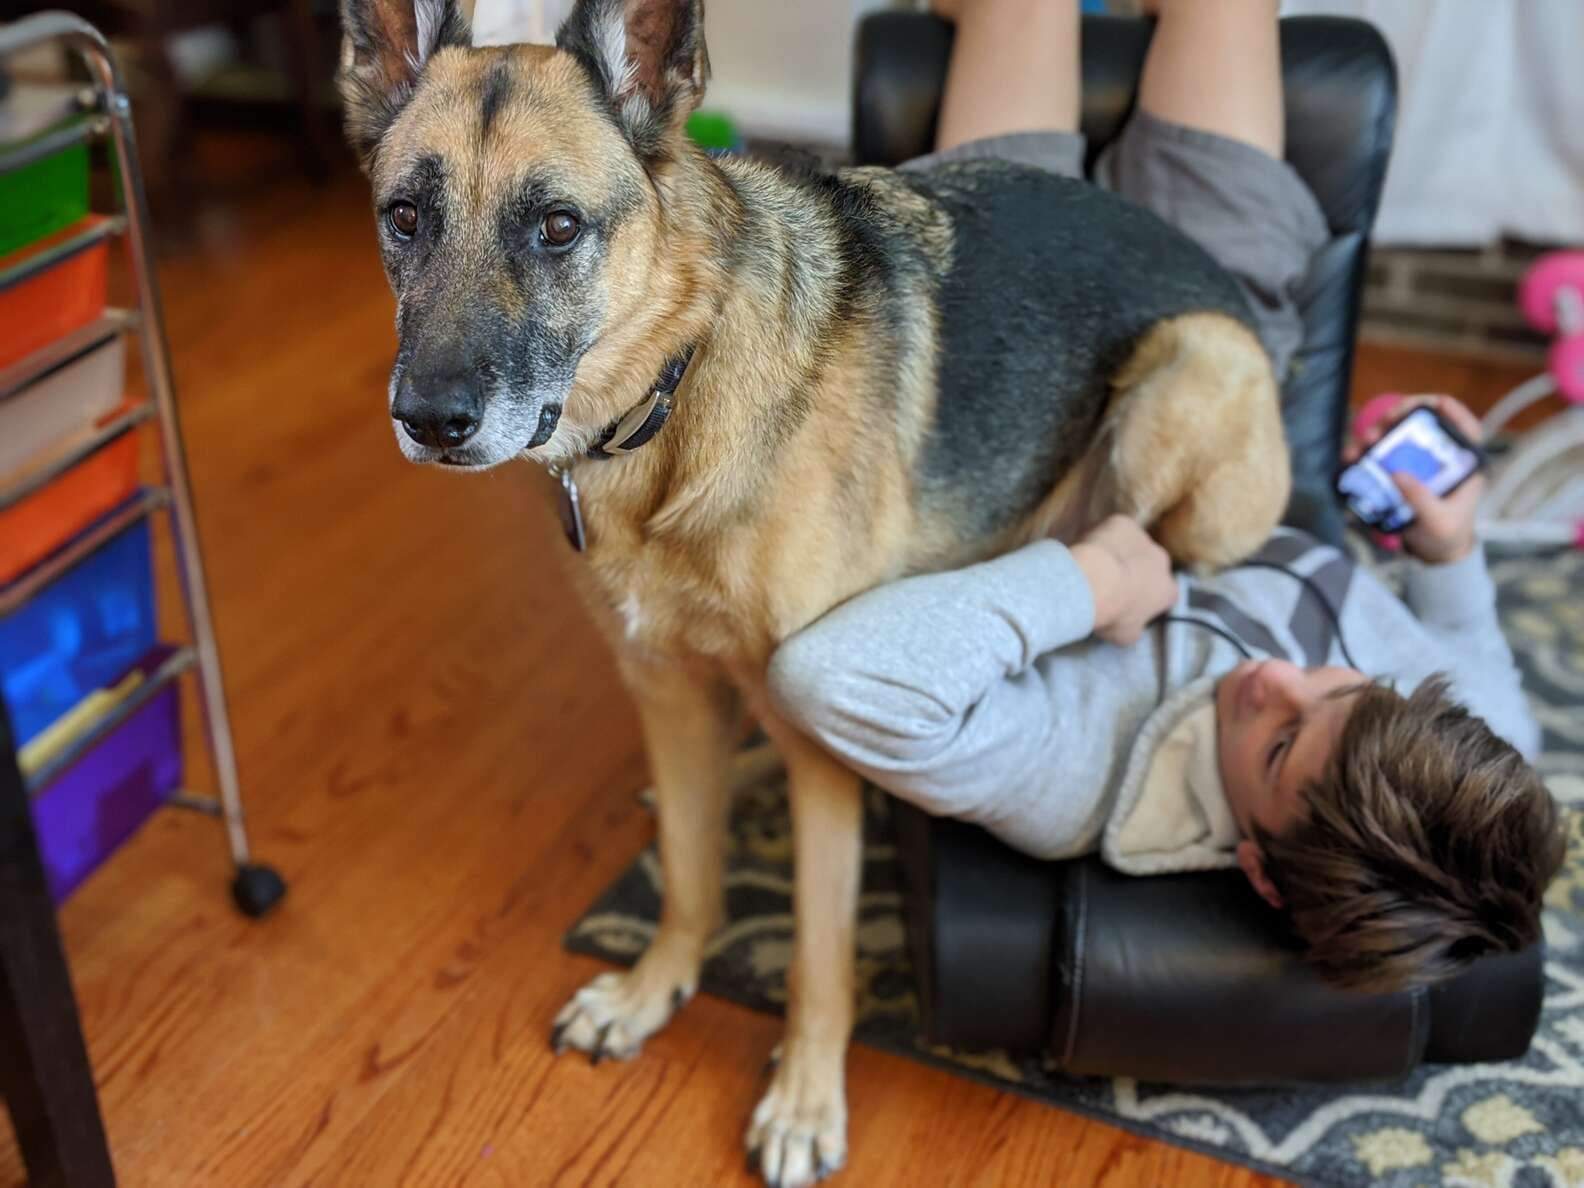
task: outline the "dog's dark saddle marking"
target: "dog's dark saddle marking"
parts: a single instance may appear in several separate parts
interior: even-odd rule
[[[1090,184],[1011,163],[975,160],[897,176],[947,210],[954,227],[952,263],[935,290],[939,316],[939,393],[936,420],[917,475],[921,494],[968,531],[990,535],[1031,511],[1089,446],[1109,394],[1109,381],[1149,329],[1164,319],[1191,312],[1220,312],[1252,327],[1250,311],[1234,282],[1201,248],[1157,217]]]

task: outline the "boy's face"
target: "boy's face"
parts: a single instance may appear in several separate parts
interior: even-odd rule
[[[1283,660],[1245,661],[1220,680],[1215,691],[1219,764],[1228,803],[1245,839],[1253,838],[1255,824],[1272,835],[1284,832],[1304,811],[1301,789],[1324,773],[1357,694],[1370,680],[1355,669],[1338,667],[1303,669]],[[1267,900],[1278,901],[1259,867],[1257,845],[1246,839],[1239,848],[1240,865]]]

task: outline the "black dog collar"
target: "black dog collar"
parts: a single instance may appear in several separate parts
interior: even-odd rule
[[[694,345],[689,345],[679,354],[668,361],[647,398],[605,429],[600,438],[587,452],[591,458],[614,458],[633,452],[654,438],[665,424],[672,410],[674,396],[694,353]]]
[[[586,455],[594,459],[610,459],[631,453],[654,438],[666,422],[672,409],[674,395],[696,349],[691,345],[666,364],[648,398],[608,427]],[[586,550],[587,540],[578,487],[569,470],[553,466],[550,471],[559,481],[559,513],[568,542],[578,553]]]

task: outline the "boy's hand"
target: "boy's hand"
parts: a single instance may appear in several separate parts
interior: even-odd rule
[[[1139,639],[1149,622],[1174,606],[1179,592],[1169,556],[1133,519],[1115,514],[1087,534],[1069,550],[1088,581],[1095,605],[1095,635],[1114,644],[1127,647]]]
[[[1424,485],[1405,473],[1392,476],[1408,505],[1414,510],[1417,519],[1403,532],[1403,544],[1409,553],[1427,564],[1447,564],[1465,558],[1476,547],[1475,522],[1478,502],[1486,486],[1483,474],[1475,474],[1444,498],[1432,494]],[[1447,395],[1425,395],[1403,397],[1364,433],[1348,443],[1342,455],[1345,465],[1354,461],[1414,407],[1422,405],[1434,408],[1472,443],[1480,445],[1484,434],[1479,420],[1464,404]]]

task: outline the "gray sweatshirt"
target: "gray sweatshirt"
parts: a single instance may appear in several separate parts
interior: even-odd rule
[[[1017,849],[1045,858],[1071,857],[1098,849],[1109,818],[1128,810],[1150,753],[1194,701],[1244,658],[1232,644],[1205,627],[1171,621],[1155,625],[1134,646],[1122,648],[1091,638],[1095,609],[1087,582],[1065,545],[1044,540],[966,569],[905,579],[851,599],[782,644],[770,667],[771,690],[785,714],[870,781],[932,813],[977,822]],[[1529,759],[1539,748],[1539,729],[1528,710],[1515,663],[1498,625],[1493,587],[1481,550],[1450,566],[1410,564],[1403,601],[1336,549],[1283,529],[1253,559],[1285,568],[1240,567],[1206,578],[1182,576],[1174,615],[1191,617],[1236,636],[1255,658],[1283,657],[1305,667],[1346,663],[1326,606],[1293,575],[1306,575],[1338,615],[1343,638],[1359,668],[1407,693],[1437,671],[1450,677],[1453,694]],[[1231,863],[1186,854],[1139,870],[1183,869]]]

